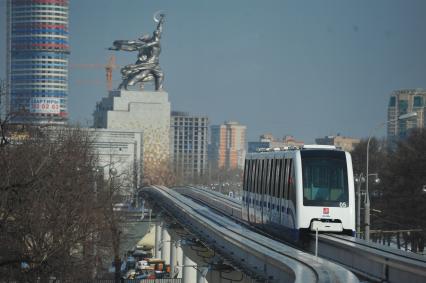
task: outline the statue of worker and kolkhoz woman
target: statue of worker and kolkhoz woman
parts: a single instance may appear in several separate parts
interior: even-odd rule
[[[158,12],[154,14],[154,20],[157,24],[157,27],[152,36],[146,35],[136,40],[115,40],[109,50],[136,51],[138,52],[137,61],[133,64],[126,65],[125,67],[121,68],[122,80],[121,84],[119,85],[119,89],[128,89],[128,87],[140,83],[140,87],[143,88],[145,82],[151,81],[155,81],[155,91],[161,91],[163,87],[164,74],[159,65],[159,56],[161,52],[160,40],[164,21],[165,14]]]

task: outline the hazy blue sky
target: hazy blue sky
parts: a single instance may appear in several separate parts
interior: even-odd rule
[[[158,10],[165,10],[167,15],[162,40],[161,66],[165,73],[165,88],[169,95],[173,109],[208,115],[213,125],[228,120],[235,120],[248,126],[248,140],[255,140],[261,133],[270,132],[278,137],[289,134],[310,143],[314,138],[338,133],[355,137],[366,137],[372,127],[386,119],[388,96],[394,90],[404,88],[426,88],[426,1],[422,0],[355,0],[351,1],[335,0],[290,1],[218,0],[167,1],[137,0],[70,0],[70,39],[71,49],[70,64],[104,64],[112,53],[116,55],[118,64],[122,66],[135,62],[136,54],[105,50],[116,39],[135,39],[143,34],[152,32],[155,26],[151,15]],[[70,70],[69,112],[72,120],[91,124],[95,103],[106,95],[105,73],[103,69],[74,69]],[[5,45],[5,0],[0,0],[1,17],[0,58],[0,75],[4,77]],[[116,87],[119,83],[120,75],[117,69],[114,74]]]

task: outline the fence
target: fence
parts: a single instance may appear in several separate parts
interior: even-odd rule
[[[181,283],[183,282],[181,278],[167,278],[163,279],[121,279],[120,283]],[[115,283],[114,279],[95,279],[91,280],[83,280],[77,281],[57,280],[52,280],[48,282],[50,283],[72,283],[70,282],[77,283]]]

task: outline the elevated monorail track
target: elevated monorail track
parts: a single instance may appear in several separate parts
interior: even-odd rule
[[[361,274],[365,278],[379,282],[404,282],[417,283],[426,282],[426,257],[410,253],[374,243],[342,235],[330,234],[320,234],[318,244],[318,252],[321,257],[337,262],[349,268],[357,274]],[[310,247],[312,253],[315,249],[315,238],[312,236]]]
[[[309,254],[295,249],[256,233],[228,218],[217,214],[210,209],[197,203],[173,190],[158,186],[154,186],[143,190],[151,195],[153,199],[190,231],[198,236],[203,242],[229,260],[235,268],[242,270],[265,282],[359,282],[353,273],[344,268],[329,261],[315,257]]]
[[[338,234],[320,234],[318,240],[318,255],[323,258],[327,259],[342,265],[349,269],[364,279],[373,282],[404,282],[417,283],[426,282],[426,257],[391,248],[359,239]],[[233,218],[236,221],[241,221],[241,202],[216,192],[204,189],[193,187],[187,187],[182,193],[189,196],[194,199],[200,201],[218,211]],[[308,252],[314,253],[315,249],[315,235],[311,235],[311,240],[307,248]]]

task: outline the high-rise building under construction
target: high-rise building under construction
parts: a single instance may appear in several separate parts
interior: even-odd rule
[[[68,0],[7,0],[7,33],[6,44],[7,56],[6,65],[8,89],[5,112],[9,114],[13,123],[48,124],[65,124],[68,116],[67,104],[68,88],[68,58],[69,54],[68,33],[68,15],[69,9]]]
[[[424,128],[426,125],[426,90],[420,89],[401,89],[393,92],[390,96],[388,108],[387,138],[390,142],[394,142],[404,138],[408,135],[410,130],[417,128]],[[416,112],[417,116],[410,119],[398,120],[398,117],[411,112]]]

